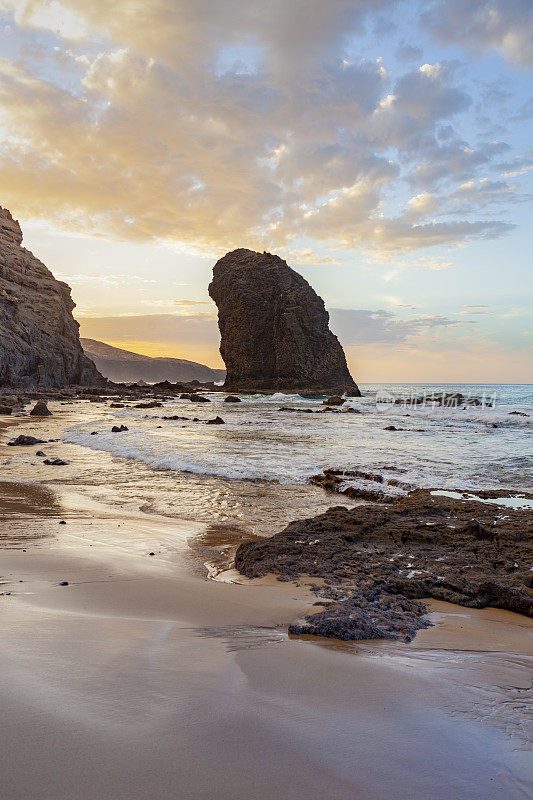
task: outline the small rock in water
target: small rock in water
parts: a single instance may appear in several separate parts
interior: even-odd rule
[[[59,524],[64,525],[66,524],[66,521],[62,520],[61,521],[60,519]]]
[[[224,420],[219,416],[214,417],[216,418],[207,421],[206,424],[211,425],[216,425],[225,424]]]
[[[33,409],[30,411],[30,415],[39,416],[49,416],[52,412],[48,409],[47,404],[44,400],[38,400]]]
[[[342,405],[345,401],[342,397],[338,395],[334,395],[323,401],[323,404],[326,405],[330,406],[335,405]]]
[[[43,463],[47,465],[60,466],[69,464],[67,463],[69,462],[63,460],[63,459],[57,457],[55,458],[49,459],[45,459]]]
[[[61,581],[60,583],[59,581],[59,586],[68,586],[69,584],[69,582],[67,581]]]
[[[46,453],[44,451],[38,450],[35,455],[41,457],[46,457]]]
[[[97,431],[93,431],[89,434],[92,435],[97,435],[98,433]]]
[[[114,425],[111,430],[111,432],[119,432],[128,431],[128,427],[124,425],[122,425],[118,426]]]
[[[150,552],[149,555],[150,556],[154,556],[155,554],[154,552]]]
[[[235,403],[242,402],[240,398],[234,395],[229,395],[224,398],[224,402],[229,403]]]
[[[400,430],[393,425],[388,425],[390,426],[385,427],[384,430],[389,431],[396,431]]]

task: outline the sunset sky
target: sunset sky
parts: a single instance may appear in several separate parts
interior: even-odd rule
[[[359,381],[531,382],[532,326],[526,303],[531,300],[532,225],[533,4],[531,0],[119,0],[0,0],[0,201],[22,224],[25,244],[72,288],[82,335],[151,355],[174,355],[221,366],[215,308],[206,293],[214,261],[229,250],[242,247],[279,253],[323,296],[355,377]]]

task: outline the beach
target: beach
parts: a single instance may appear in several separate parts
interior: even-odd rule
[[[50,404],[55,416],[42,421],[15,418],[3,432],[0,458],[6,471],[1,485],[2,575],[1,720],[5,734],[1,751],[3,795],[10,798],[176,798],[270,798],[278,793],[285,798],[469,798],[527,798],[532,780],[528,747],[528,721],[533,621],[523,616],[495,609],[472,610],[432,600],[430,617],[435,626],[419,632],[411,643],[369,641],[362,643],[287,636],[288,622],[312,610],[316,599],[305,580],[281,583],[270,576],[252,582],[225,568],[210,571],[217,579],[208,579],[206,564],[219,561],[245,534],[236,526],[142,511],[132,485],[124,495],[111,482],[104,488],[107,453],[100,463],[102,473],[97,493],[79,468],[91,464],[78,446],[60,441],[44,445],[47,453],[69,455],[65,479],[52,469],[29,482],[27,472],[36,456],[5,446],[11,434],[41,430],[47,439],[58,439],[72,421],[73,408]],[[15,467],[27,478],[23,483],[12,479]],[[77,415],[93,412],[75,403]]]

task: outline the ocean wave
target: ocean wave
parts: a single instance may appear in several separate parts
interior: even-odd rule
[[[326,468],[379,470],[396,470],[410,483],[420,487],[459,489],[526,487],[529,466],[526,432],[533,424],[533,409],[525,405],[501,405],[494,408],[409,408],[394,405],[377,409],[373,398],[349,398],[345,405],[326,414],[322,401],[280,392],[274,395],[247,395],[240,404],[224,404],[224,394],[209,393],[212,403],[196,404],[186,400],[167,400],[162,407],[147,411],[132,407],[120,409],[102,408],[98,421],[85,422],[66,431],[63,440],[85,447],[107,452],[114,457],[139,461],[151,469],[190,473],[228,479],[273,481],[286,484],[306,482],[310,476]],[[109,432],[114,420],[127,424],[129,431],[117,434]],[[201,424],[219,414],[226,425],[214,426]],[[285,413],[280,406],[303,410],[310,409],[316,413]],[[189,421],[162,419],[173,415],[186,417]],[[346,413],[349,408],[361,413]]]
[[[224,457],[219,454],[214,460],[193,456],[189,453],[164,451],[165,443],[154,438],[152,442],[145,432],[136,432],[130,431],[117,434],[99,433],[94,435],[85,426],[66,430],[62,437],[63,441],[109,453],[115,457],[138,461],[155,470],[165,470],[211,476],[227,479],[275,481],[281,483],[303,483],[315,471],[314,467],[297,469],[294,465],[284,465],[277,463],[271,465],[255,464],[245,457],[230,455]]]

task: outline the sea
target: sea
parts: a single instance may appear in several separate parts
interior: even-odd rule
[[[70,480],[90,487],[94,497],[112,487],[118,503],[128,500],[144,511],[232,526],[260,535],[268,535],[292,519],[315,515],[334,505],[354,502],[311,485],[309,479],[327,469],[367,472],[383,476],[379,489],[396,495],[418,487],[464,492],[483,489],[532,490],[533,385],[425,384],[361,384],[362,398],[349,398],[336,412],[324,412],[323,398],[307,399],[296,394],[240,395],[241,403],[224,403],[224,393],[205,393],[209,404],[169,399],[160,409],[110,408],[109,404],[92,403],[61,432],[61,441],[70,448],[68,455],[84,466]],[[480,406],[438,406],[433,398],[454,392],[480,400]],[[349,479],[355,487],[376,489],[376,481],[356,477]],[[125,425],[129,430],[112,434],[111,425]],[[204,424],[219,415],[225,424]],[[414,405],[413,398],[425,397],[425,403]],[[166,420],[162,416],[180,416],[188,419]]]

